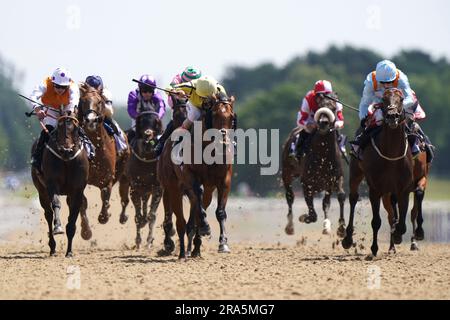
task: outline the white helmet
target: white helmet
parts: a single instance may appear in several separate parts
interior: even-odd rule
[[[390,82],[394,81],[396,77],[397,69],[394,63],[388,60],[383,60],[378,63],[376,67],[376,80],[380,82]]]
[[[69,72],[64,68],[58,68],[53,72],[52,77],[52,82],[58,85],[63,86],[69,86],[70,84],[71,78]]]
[[[201,97],[208,97],[217,92],[217,81],[213,78],[209,76],[202,76],[197,80],[196,85],[196,93]]]

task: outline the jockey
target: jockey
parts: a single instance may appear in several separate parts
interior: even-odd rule
[[[193,80],[195,80],[201,77],[201,70],[198,69],[191,66],[187,66],[181,74],[177,74],[172,80],[170,84],[171,88],[173,88],[177,85],[183,83],[187,83]],[[175,128],[173,126],[173,119],[167,125],[165,130],[163,134],[160,138],[155,148],[156,155],[159,156],[163,150],[164,144],[168,137],[171,135]],[[169,93],[168,99],[168,103],[171,108],[173,108],[172,96]]]
[[[314,84],[314,89],[309,91],[303,99],[297,118],[297,126],[301,128],[301,130],[295,146],[291,148],[290,156],[296,156],[299,158],[305,155],[309,147],[311,135],[317,128],[317,124],[314,119],[314,113],[318,110],[320,101],[327,98],[323,95],[329,94],[333,92],[331,82],[324,80],[319,80]],[[336,115],[335,128],[340,130],[344,124],[343,107],[341,103],[336,103],[335,117]],[[338,140],[341,151],[345,154],[345,138],[344,140],[338,132]]]
[[[128,105],[128,113],[132,120],[132,125],[131,129],[128,133],[128,138],[130,142],[134,138],[136,133],[135,130],[136,119],[139,114],[144,111],[153,111],[157,113],[160,119],[164,116],[166,109],[166,105],[163,99],[159,93],[155,92],[156,80],[152,76],[148,75],[143,75],[140,77],[140,81],[148,85],[139,84],[137,89],[129,93],[127,105]]]
[[[38,119],[43,122],[49,133],[42,129],[35,151],[32,155],[31,164],[40,171],[43,151],[45,144],[49,141],[50,133],[56,128],[57,124],[58,118],[64,114],[69,114],[74,113],[76,107],[79,101],[79,90],[78,86],[71,78],[67,70],[63,68],[57,68],[50,77],[45,78],[43,82],[34,89],[30,96],[32,100],[39,102],[46,106],[44,111],[39,105],[32,103],[32,107]],[[89,160],[93,159],[95,155],[94,147],[80,126],[79,131],[80,137],[86,147],[87,147]]]
[[[182,83],[174,86],[173,89],[174,94],[176,94],[182,97],[188,97],[187,110],[187,119],[183,123],[182,128],[189,130],[195,120],[199,120],[202,112],[202,107],[204,102],[213,97],[223,100],[228,100],[227,94],[223,86],[218,83],[215,79],[209,76],[203,76],[199,78],[186,83]]]
[[[433,157],[433,152],[431,144],[428,138],[423,132],[419,125],[415,121],[425,119],[426,115],[423,109],[420,105],[414,92],[410,86],[408,78],[401,70],[397,69],[394,63],[388,60],[383,60],[378,63],[375,71],[368,74],[364,83],[363,95],[359,107],[359,117],[361,121],[361,134],[357,135],[356,140],[350,143],[354,146],[355,153],[357,154],[359,150],[359,146],[364,147],[368,141],[369,133],[373,128],[379,127],[382,123],[383,118],[382,111],[377,107],[381,102],[385,89],[396,88],[401,90],[404,96],[403,105],[405,111],[411,121],[409,129],[412,133],[416,133],[423,136],[426,143],[426,147],[429,163]],[[414,157],[420,152],[417,136],[416,134],[411,149]]]
[[[113,113],[112,98],[111,92],[104,86],[103,81],[101,77],[96,75],[91,75],[86,78],[85,83],[99,91],[106,101],[105,106],[105,111],[104,126],[107,131],[111,135],[113,135],[116,142],[117,151],[119,155],[126,151],[128,149],[124,134],[119,125],[112,117]]]

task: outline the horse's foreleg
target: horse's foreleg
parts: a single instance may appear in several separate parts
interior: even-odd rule
[[[415,190],[414,194],[415,204],[417,201],[417,229],[414,230],[414,235],[415,239],[420,241],[424,239],[424,231],[422,226],[423,224],[423,216],[422,203],[425,195],[426,181],[426,177],[424,177],[420,180],[418,188]]]
[[[308,210],[308,214],[304,214],[299,217],[299,221],[302,222],[309,224],[317,221],[317,213],[315,212],[313,200],[313,192],[310,187],[304,184],[303,185],[304,194],[306,205],[307,203]]]
[[[131,199],[133,203],[133,205],[135,209],[135,214],[136,234],[135,242],[136,246],[136,249],[139,249],[142,241],[140,233],[142,222],[144,220],[141,214],[141,205],[142,207],[141,201],[141,197],[136,190],[132,187],[131,192]]]
[[[164,216],[163,226],[164,234],[164,249],[163,253],[168,254],[172,253],[175,248],[175,244],[171,238],[173,235],[173,228],[172,215],[173,211],[172,202],[171,197],[172,199],[172,190],[168,190],[164,189],[163,194]]]
[[[201,247],[202,241],[198,231],[197,231],[193,240],[194,244],[194,248],[192,252],[191,257],[195,258],[197,257],[201,257]]]
[[[149,226],[149,231],[147,239],[147,247],[150,248],[152,244],[154,239],[153,236],[154,226],[156,222],[157,214],[157,210],[162,197],[162,189],[159,185],[155,185],[152,189],[152,198],[150,207],[150,211],[147,217],[148,222]]]
[[[285,190],[285,195],[288,206],[288,213],[287,217],[288,221],[286,226],[285,229],[286,234],[291,235],[295,234],[294,233],[293,214],[292,207],[294,200],[295,196],[292,187],[293,177],[289,174],[284,171],[283,172],[282,177],[283,183]]]
[[[121,202],[122,210],[120,214],[120,218],[119,220],[121,224],[125,224],[126,223],[128,219],[128,215],[126,213],[126,209],[129,203],[129,194],[130,184],[128,179],[124,174],[120,177],[119,182],[119,191]]]
[[[377,236],[378,238],[378,232],[381,226],[380,209],[380,197],[377,193],[376,195],[371,189],[369,193],[373,216],[371,224],[373,233],[373,239],[371,248],[372,254],[367,257],[368,259],[372,259],[377,255],[378,249]]]
[[[338,194],[337,196],[340,208],[339,226],[337,230],[337,236],[341,238],[342,238],[346,235],[345,229],[345,225],[344,208],[346,197],[346,195],[343,187],[344,179],[343,177],[340,177],[339,182]]]
[[[76,230],[76,223],[83,200],[83,190],[78,190],[74,196],[67,197],[67,201],[69,206],[69,215],[68,222],[66,226],[66,231],[68,242],[67,246],[66,257],[73,257],[72,248],[72,243]]]
[[[406,217],[408,208],[409,196],[409,192],[406,191],[399,195],[398,196],[399,218],[399,222],[395,225],[395,229],[393,233],[394,237],[394,240],[396,244],[400,244],[402,241],[402,235],[407,232],[406,231]]]
[[[110,202],[109,204],[112,186],[112,180],[107,186],[101,189],[101,191],[102,207],[101,212],[98,218],[99,223],[103,224],[107,223],[110,217],[108,210],[110,207]]]
[[[60,219],[60,215],[61,203],[59,199],[58,195],[54,194],[52,200],[51,198],[53,213],[54,211],[54,224],[53,233],[54,235],[63,234],[64,232],[62,226],[61,220]]]
[[[182,194],[177,190],[176,192],[175,189],[172,193],[171,200],[173,211],[176,216],[176,221],[177,233],[179,238],[180,250],[179,255],[179,259],[182,259],[186,257],[184,236],[186,229],[186,222],[183,215]]]
[[[81,207],[80,206],[81,225],[81,237],[85,240],[90,240],[92,236],[92,232],[89,225],[89,221],[87,215],[87,209],[88,205],[87,198],[86,198],[83,193]]]
[[[227,241],[226,231],[225,226],[227,215],[225,209],[231,184],[231,177],[228,177],[228,174],[224,185],[219,187],[218,188],[218,206],[216,210],[216,217],[219,223],[220,229],[219,244],[218,253],[229,253],[230,251]]]
[[[348,249],[353,245],[353,237],[354,227],[353,229],[355,208],[359,198],[359,194],[358,192],[359,186],[362,181],[364,177],[363,171],[359,168],[358,160],[352,158],[350,162],[350,175],[349,186],[350,191],[349,195],[350,209],[349,223],[346,229],[346,233],[344,239],[343,237],[342,244],[343,248]]]
[[[396,253],[396,251],[393,232],[395,228],[395,225],[397,221],[395,217],[395,212],[394,208],[392,204],[393,203],[391,194],[386,194],[382,197],[383,205],[388,214],[388,219],[390,226],[390,242],[389,253]]]
[[[49,196],[44,196],[40,194],[39,193],[39,197],[40,203],[45,212],[44,211],[46,222],[47,220],[48,228],[48,234],[49,240],[48,244],[50,248],[50,256],[54,256],[56,253],[55,248],[56,250],[56,241],[54,240],[53,229],[53,221],[54,217],[53,210],[51,206],[51,203],[48,197]]]
[[[329,207],[330,209],[330,204],[331,190],[327,190],[326,192],[325,190],[325,195],[323,199],[322,206],[324,214],[323,228],[322,233],[327,235],[331,233],[331,222],[328,217]]]
[[[193,190],[195,195],[196,201],[194,202],[195,206],[194,208],[195,208],[196,223],[198,230],[199,236],[208,236],[211,234],[211,230],[209,224],[207,220],[206,213],[202,206],[203,200],[203,192],[201,188],[200,184],[198,181],[194,180],[193,186]]]

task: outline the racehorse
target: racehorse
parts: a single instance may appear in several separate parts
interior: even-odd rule
[[[282,160],[282,180],[289,209],[288,214],[288,222],[285,228],[285,232],[289,235],[294,234],[292,206],[295,197],[292,188],[292,183],[295,178],[300,178],[302,184],[304,196],[308,207],[308,213],[299,217],[300,222],[304,222],[309,223],[317,221],[317,215],[314,208],[313,199],[314,195],[325,190],[323,201],[324,220],[323,225],[323,234],[329,234],[331,231],[331,223],[328,217],[328,213],[330,206],[330,197],[332,192],[336,190],[340,207],[340,211],[339,226],[337,232],[338,236],[343,237],[345,233],[344,204],[346,196],[343,187],[344,178],[343,173],[341,152],[337,142],[337,135],[335,129],[335,118],[336,102],[330,99],[324,98],[319,103],[319,108],[315,113],[314,118],[318,126],[317,130],[312,133],[310,146],[305,155],[299,159],[289,156],[291,145],[294,144],[301,129],[297,127],[293,129],[283,147]]]
[[[149,223],[149,233],[147,239],[147,248],[150,248],[153,242],[153,231],[156,220],[156,211],[161,200],[162,192],[156,173],[157,160],[154,149],[157,137],[161,133],[162,125],[157,112],[150,111],[145,111],[140,113],[136,119],[136,135],[130,144],[132,154],[126,165],[125,173],[120,179],[120,190],[123,204],[128,204],[128,190],[130,190],[130,194],[135,210],[135,221],[137,230],[135,242],[138,250],[142,242],[140,233],[140,229]],[[152,199],[150,207],[150,211],[148,214],[148,201],[152,194]],[[122,208],[122,214],[124,214],[127,205]]]
[[[102,225],[108,222],[110,215],[108,211],[110,204],[111,189],[115,183],[121,176],[129,156],[129,151],[123,153],[121,157],[117,158],[115,141],[113,137],[109,136],[103,124],[106,99],[101,94],[98,90],[84,83],[80,84],[80,96],[78,118],[83,127],[96,149],[95,157],[91,162],[88,184],[93,185],[99,188],[101,192],[102,206],[101,211],[97,219]],[[85,214],[88,204],[85,196],[81,210],[82,214],[82,224],[88,224],[87,215]],[[120,215],[120,222],[125,223],[128,216]],[[87,240],[91,237],[91,234],[82,234],[83,238]]]
[[[201,127],[202,137],[206,129],[215,129],[218,134],[217,141],[201,141],[201,150],[203,154],[207,147],[216,156],[221,159],[207,164],[203,156],[200,163],[195,163],[195,147],[200,141],[195,141],[195,134],[191,135],[191,153],[194,157],[190,162],[177,166],[176,174],[178,179],[182,181],[184,192],[188,197],[190,202],[190,212],[188,221],[186,225],[186,230],[188,237],[188,243],[187,254],[191,252],[192,239],[195,245],[190,256],[195,257],[201,256],[201,236],[209,235],[211,231],[206,218],[206,211],[212,200],[213,193],[217,188],[217,197],[218,203],[215,214],[220,226],[219,246],[218,253],[226,253],[230,252],[226,236],[225,223],[227,216],[225,209],[231,187],[232,167],[230,157],[233,151],[232,139],[229,135],[236,117],[233,110],[234,97],[228,98],[224,96],[219,96],[211,99],[203,104]]]
[[[399,221],[397,222],[393,214],[389,214],[389,222],[392,227],[389,251],[395,251],[395,244],[402,243],[402,236],[406,231],[405,221],[408,208],[409,194],[412,190],[414,183],[413,167],[414,165],[410,148],[405,130],[405,124],[406,118],[403,106],[403,93],[397,89],[389,89],[384,92],[380,107],[384,118],[379,134],[375,137],[370,137],[371,143],[364,149],[361,160],[352,157],[350,164],[350,214],[349,223],[346,230],[346,235],[342,241],[342,246],[347,249],[353,244],[353,223],[355,206],[359,197],[358,187],[364,177],[365,177],[369,187],[369,196],[372,208],[373,218],[371,223],[373,232],[373,240],[371,248],[372,255],[366,258],[371,259],[377,255],[378,249],[377,236],[381,224],[380,211],[380,200],[383,196],[383,203],[385,207],[390,203],[392,194],[398,199]]]
[[[69,216],[66,231],[68,242],[67,246],[66,257],[72,257],[72,241],[76,231],[76,223],[80,210],[83,199],[83,193],[87,183],[89,171],[89,163],[86,152],[79,136],[79,128],[78,119],[71,115],[65,115],[58,118],[57,122],[57,126],[50,136],[49,140],[43,153],[41,172],[33,167],[31,171],[32,179],[35,186],[38,191],[40,203],[45,212],[45,217],[48,224],[48,230],[50,253],[51,257],[56,254],[56,243],[54,238],[54,234],[62,232],[60,219],[59,217],[60,203],[58,195],[67,195],[66,199],[69,209]],[[52,225],[55,218],[55,227],[52,231]],[[32,152],[36,146],[35,142]]]
[[[175,213],[176,219],[176,227],[179,240],[179,260],[186,257],[185,243],[186,221],[183,212],[183,187],[181,181],[177,177],[176,170],[180,169],[171,159],[171,155],[173,148],[174,142],[170,141],[164,145],[157,167],[157,175],[163,190],[163,201],[165,216],[163,226],[165,235],[164,244],[164,250],[160,252],[165,255],[172,253],[175,248],[175,244],[171,238],[174,234],[172,219],[172,214]],[[186,103],[186,99],[180,99],[172,94],[173,108],[173,125],[175,129],[181,126],[187,116]]]

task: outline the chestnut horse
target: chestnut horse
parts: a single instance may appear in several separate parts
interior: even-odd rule
[[[212,200],[213,192],[217,189],[218,204],[215,213],[220,226],[219,246],[218,253],[226,253],[230,252],[226,236],[225,223],[227,216],[225,209],[231,187],[232,165],[230,158],[233,146],[231,140],[230,134],[235,116],[233,109],[234,98],[218,97],[204,103],[202,114],[201,128],[202,138],[206,129],[215,129],[220,136],[217,141],[212,142],[206,141],[195,141],[195,129],[196,123],[194,123],[194,134],[190,134],[191,142],[190,154],[194,156],[188,163],[184,163],[175,167],[176,177],[181,181],[184,193],[188,196],[190,203],[190,212],[186,230],[188,237],[187,255],[198,258],[201,254],[201,236],[209,235],[211,231],[206,218],[206,211]],[[196,150],[195,145],[201,145],[202,154],[207,147],[214,155],[214,159],[218,155],[221,160],[207,164],[203,156],[199,163],[195,163],[195,154]],[[195,244],[191,254],[192,239]],[[186,131],[181,128],[176,131]],[[172,154],[176,153],[175,149]]]
[[[145,111],[140,113],[136,119],[136,136],[130,143],[131,151],[132,155],[128,161],[125,169],[125,173],[120,179],[120,190],[122,201],[122,215],[124,215],[128,201],[128,192],[130,189],[130,194],[135,210],[135,220],[137,232],[135,242],[137,250],[139,249],[142,241],[140,233],[140,229],[144,228],[147,222],[149,223],[149,231],[147,239],[147,248],[150,249],[154,240],[153,235],[154,225],[156,221],[156,212],[162,196],[162,192],[156,173],[157,160],[154,148],[157,141],[157,136],[162,132],[162,125],[157,112],[150,111]],[[151,194],[152,198],[150,210],[148,214],[148,202]]]
[[[80,86],[80,97],[78,118],[84,129],[87,135],[94,145],[96,149],[95,157],[91,162],[88,184],[93,185],[99,188],[101,192],[102,206],[101,211],[97,219],[102,225],[108,222],[110,215],[108,211],[110,204],[111,189],[115,183],[123,173],[124,168],[129,156],[128,150],[118,159],[116,153],[116,145],[113,137],[109,136],[103,124],[104,119],[105,99],[100,92],[83,82]],[[82,224],[88,225],[87,215],[85,214],[88,204],[85,196],[81,210],[82,214]],[[82,234],[84,240],[89,240],[92,234]],[[121,215],[120,222],[125,223],[127,219],[126,215]]]
[[[343,187],[344,180],[342,164],[342,158],[337,141],[337,136],[334,125],[335,119],[336,102],[330,99],[324,98],[319,103],[319,108],[315,114],[315,120],[318,125],[318,129],[312,133],[310,150],[307,150],[306,155],[299,160],[289,156],[291,145],[297,140],[295,139],[302,129],[298,128],[293,129],[283,147],[282,160],[282,180],[289,209],[288,214],[288,222],[285,228],[285,232],[289,235],[294,234],[292,206],[294,201],[294,194],[292,188],[292,183],[295,178],[300,178],[302,184],[304,196],[308,207],[308,214],[301,215],[299,221],[309,223],[317,221],[317,215],[314,208],[313,199],[314,195],[320,192],[325,191],[322,205],[324,213],[323,234],[329,234],[331,231],[331,223],[328,217],[328,213],[330,206],[330,196],[333,191],[337,192],[340,210],[339,226],[337,232],[338,236],[343,237],[345,233],[344,204],[346,196]]]
[[[401,244],[402,236],[406,231],[405,221],[408,208],[409,195],[413,187],[413,161],[411,151],[405,131],[405,124],[406,118],[403,106],[403,93],[397,89],[389,89],[384,92],[381,105],[384,119],[379,134],[371,139],[371,144],[364,148],[362,161],[352,157],[350,164],[350,214],[349,223],[346,230],[346,235],[342,241],[342,246],[347,249],[353,245],[353,223],[355,206],[359,198],[358,187],[364,177],[365,177],[369,187],[369,196],[372,208],[373,218],[371,223],[373,232],[373,240],[371,248],[372,255],[367,258],[371,259],[377,255],[378,249],[377,236],[381,225],[380,210],[380,201],[382,197],[385,207],[390,200],[390,194],[395,195],[398,200],[399,222],[395,221],[393,214],[389,214],[389,222],[392,227],[389,251],[395,251],[395,244]]]
[[[172,253],[175,248],[175,244],[171,238],[174,234],[172,218],[172,214],[175,213],[176,219],[176,227],[179,240],[179,259],[186,258],[185,243],[186,221],[183,212],[183,187],[181,181],[177,177],[176,170],[180,169],[172,162],[171,158],[174,142],[168,141],[164,146],[157,167],[157,175],[163,189],[163,200],[165,216],[163,226],[165,235],[164,244],[164,249],[159,253],[167,255]],[[172,95],[173,107],[173,124],[174,128],[179,128],[187,117],[186,100],[177,98],[175,95]]]
[[[32,166],[31,173],[33,182],[39,194],[40,203],[45,212],[45,217],[48,224],[48,230],[50,253],[51,257],[56,254],[56,243],[54,238],[55,230],[59,229],[61,224],[59,217],[60,203],[58,195],[67,195],[66,201],[69,208],[69,216],[66,231],[68,242],[67,246],[66,257],[72,257],[72,241],[76,231],[76,222],[79,214],[83,199],[83,193],[87,183],[89,171],[89,163],[86,152],[80,138],[78,122],[77,118],[69,115],[58,117],[57,127],[50,135],[49,140],[43,153],[42,166],[42,173]],[[55,218],[55,229],[52,231],[52,225]],[[33,149],[37,146],[34,143]]]

